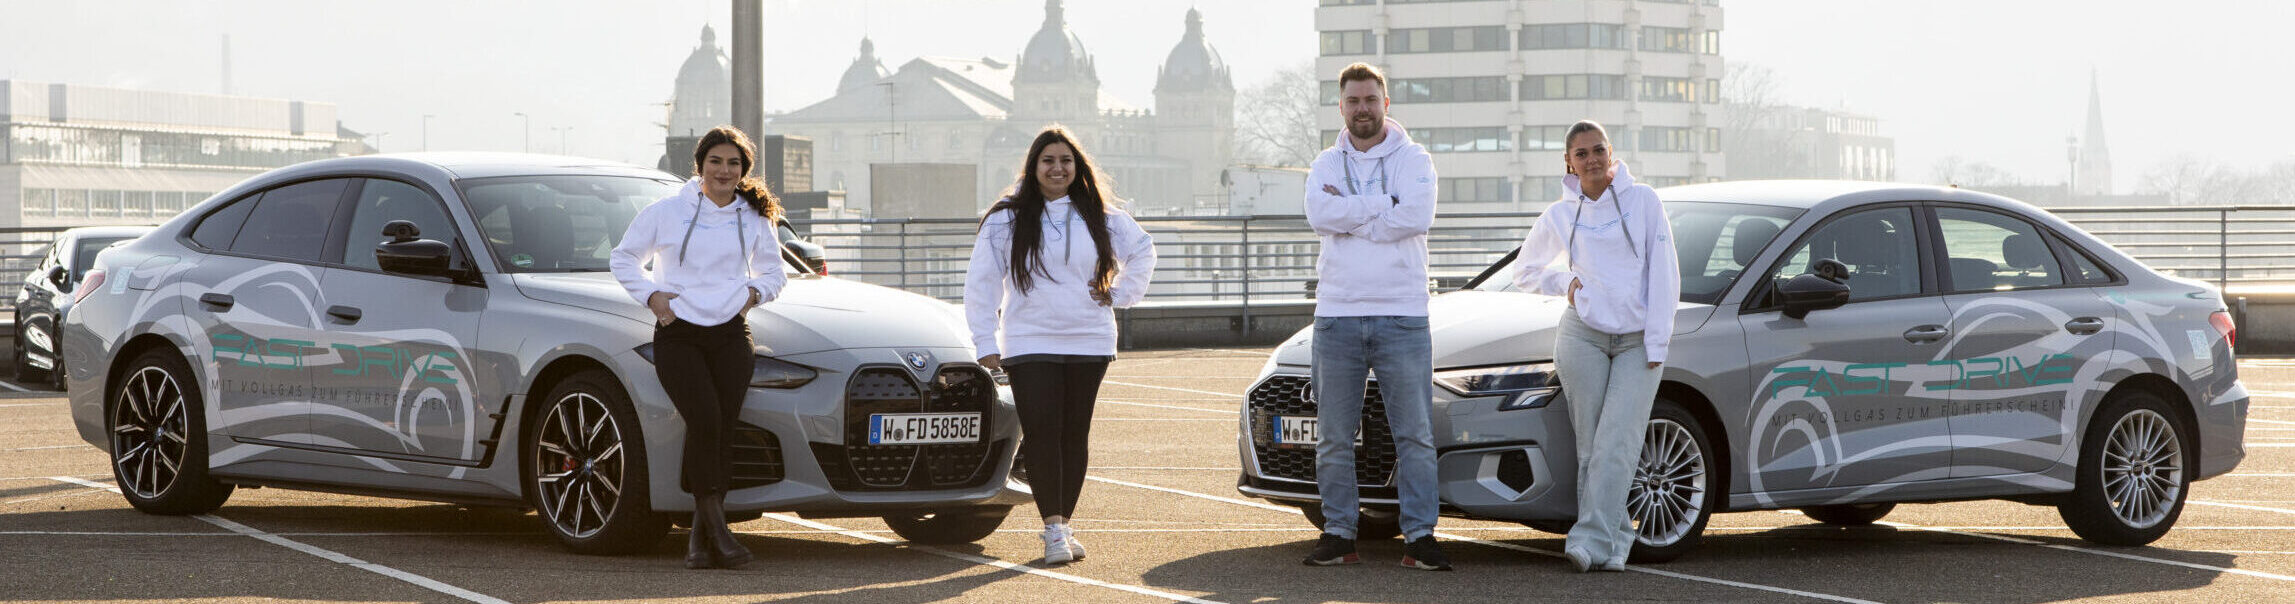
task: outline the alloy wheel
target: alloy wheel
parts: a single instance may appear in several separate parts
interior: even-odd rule
[[[542,419],[543,423],[535,440],[538,498],[547,520],[568,536],[585,539],[603,529],[620,504],[625,486],[623,434],[604,402],[588,393],[575,391],[559,399]]]
[[[157,498],[174,483],[180,474],[189,442],[188,409],[179,383],[164,369],[146,366],[131,375],[121,384],[119,398],[112,407],[111,449],[122,487],[145,499]]]
[[[2149,409],[2137,409],[2119,419],[2110,432],[2103,451],[2103,491],[2114,514],[2129,527],[2148,528],[2162,521],[2175,509],[2184,482],[2180,442],[2173,426],[2166,418]]]
[[[1675,543],[1686,537],[1696,526],[1706,503],[1707,483],[1704,457],[1698,442],[1688,428],[1669,419],[1653,418],[1648,424],[1640,460],[1628,492],[1627,509],[1642,543],[1660,546]]]

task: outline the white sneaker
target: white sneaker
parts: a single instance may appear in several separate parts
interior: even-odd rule
[[[1045,542],[1045,550],[1044,563],[1049,564],[1065,564],[1076,558],[1070,549],[1070,542],[1065,532],[1057,526],[1047,526],[1040,537]]]
[[[1068,550],[1072,555],[1073,560],[1084,560],[1087,556],[1085,548],[1075,536],[1072,526],[1066,523],[1058,525],[1063,537],[1066,541]]]

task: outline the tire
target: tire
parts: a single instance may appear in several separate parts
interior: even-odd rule
[[[631,402],[612,375],[600,369],[577,373],[555,385],[537,408],[522,437],[521,474],[529,501],[554,536],[572,552],[596,555],[622,554],[650,550],[668,533],[668,518],[651,510],[646,446]]]
[[[1357,541],[1371,541],[1393,539],[1402,535],[1398,515],[1390,513],[1365,509],[1358,512]],[[1327,520],[1319,505],[1300,505],[1300,512],[1319,530],[1324,529]]]
[[[882,518],[896,534],[911,542],[938,545],[972,543],[988,537],[1000,527],[1012,508],[1008,506],[982,506],[946,511],[932,511],[887,515]]]
[[[1719,507],[1719,499],[1712,494],[1716,482],[1713,473],[1719,453],[1714,449],[1701,422],[1682,405],[1660,395],[1653,406],[1635,479],[1628,489],[1627,511],[1637,535],[1628,558],[1631,563],[1657,563],[1675,559],[1696,547],[1709,520]]]
[[[2104,545],[2137,546],[2148,544],[2163,536],[2179,518],[2194,475],[2188,468],[2197,458],[2190,454],[2190,429],[2166,401],[2148,392],[2131,391],[2109,399],[2091,421],[2082,439],[2074,492],[2057,507],[2066,524],[2083,539]],[[2128,459],[2115,468],[2113,459]]]
[[[202,395],[184,358],[175,350],[161,349],[144,352],[127,367],[105,412],[113,474],[122,494],[134,508],[150,514],[181,515],[206,513],[223,505],[235,487],[212,479],[208,472],[208,443]]]
[[[1802,512],[1811,519],[1826,524],[1844,526],[1866,526],[1878,521],[1892,511],[1896,504],[1892,503],[1873,503],[1871,504],[1850,504],[1815,506],[1801,508]]]

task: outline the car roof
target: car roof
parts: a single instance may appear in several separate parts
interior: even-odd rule
[[[1659,189],[1659,197],[1666,201],[1705,201],[1755,204],[1810,209],[1836,201],[1846,203],[1897,200],[1953,201],[2005,207],[2028,206],[2005,197],[1959,188],[1882,182],[1835,180],[1744,180],[1675,186]]]
[[[312,161],[282,169],[279,174],[288,178],[305,173],[334,173],[350,171],[443,172],[445,176],[456,179],[565,174],[610,174],[675,180],[673,176],[659,170],[604,160],[578,157],[517,153],[461,152],[421,152],[366,155]]]

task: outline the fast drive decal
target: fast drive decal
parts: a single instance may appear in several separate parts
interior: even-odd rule
[[[2093,390],[2102,388],[2100,376],[2113,362],[2091,362],[2112,357],[2110,331],[2082,337],[2059,330],[2004,351],[1962,356],[1966,336],[1985,332],[1985,326],[1996,321],[2026,319],[2061,325],[2072,318],[2062,310],[2007,295],[1976,299],[1955,309],[1951,324],[1959,326],[1933,358],[1920,362],[1873,363],[1850,360],[1813,360],[1784,364],[1761,376],[1748,417],[1749,443],[1744,460],[1752,496],[1766,505],[1772,502],[1764,474],[1808,472],[1809,483],[1795,488],[1822,487],[1849,465],[1915,450],[1972,446],[2057,460],[2072,439],[2034,440],[1986,438],[1951,433],[1949,419],[1999,413],[2031,413],[2061,418],[2060,434],[2077,434],[2078,408]],[[1909,437],[1846,451],[1844,434],[1877,426],[1933,424]],[[1836,411],[1836,402],[1864,396],[1888,396],[1902,401],[1896,405],[1862,406]],[[1941,468],[1925,468],[1871,481],[1883,484],[1937,478]],[[2023,477],[2012,480],[2046,482],[2035,486],[2068,488],[2059,478]],[[2113,331],[2134,329],[2108,320]],[[1806,468],[1784,466],[1807,463]]]

